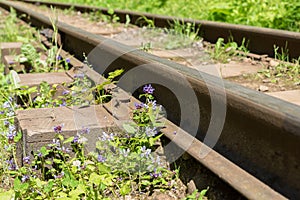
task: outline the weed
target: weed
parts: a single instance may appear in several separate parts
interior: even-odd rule
[[[148,43],[143,44],[145,43],[142,43],[140,49],[146,52],[149,52],[152,48],[152,43],[150,42],[146,42]]]
[[[190,39],[192,41],[197,40],[199,39],[198,34],[200,27],[196,27],[195,21],[194,23],[187,22],[189,23],[184,23],[182,19],[182,21],[178,20],[175,19],[170,25],[171,27],[170,29],[166,29],[166,31],[172,34],[174,34],[178,35],[182,37],[186,37]]]
[[[155,28],[155,25],[154,20],[148,19],[147,17],[143,16],[139,17],[136,21],[135,24],[137,24],[145,26],[148,28]]]
[[[292,62],[289,62],[289,57],[287,47],[286,45],[285,48],[281,48],[281,52],[279,52],[279,47],[275,46],[274,45],[275,62],[277,62],[277,64],[269,67],[258,72],[264,77],[270,79],[272,83],[276,83],[280,78],[280,80],[284,80],[284,82],[292,82],[297,85],[300,81],[299,74],[300,76],[300,67],[299,63],[300,57],[296,60],[295,58]]]
[[[243,39],[241,46],[237,46],[239,45],[235,42],[234,42],[232,37],[230,37],[228,43],[226,43],[224,42],[224,38],[219,38],[213,48],[210,49],[209,52],[212,58],[220,62],[224,63],[228,62],[231,57],[239,55],[239,51],[241,51],[245,53],[248,52],[247,48],[245,45],[245,41],[247,40]]]

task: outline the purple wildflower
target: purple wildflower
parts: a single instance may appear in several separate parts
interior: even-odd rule
[[[12,171],[15,170],[16,170],[16,166],[13,160],[13,159],[5,161],[9,164],[8,169]]]
[[[64,172],[61,172],[61,173],[56,176],[55,174],[54,177],[56,179],[62,178],[64,176]]]
[[[156,110],[156,104],[157,106],[156,101],[155,99],[154,101],[150,101],[151,105],[152,105],[152,109],[155,110]]]
[[[70,63],[70,58],[66,58],[66,62],[69,63]]]
[[[23,183],[28,180],[29,180],[29,176],[27,175],[23,175],[21,179],[22,183]]]
[[[5,126],[8,127],[10,123],[9,121],[5,120],[4,123]]]
[[[89,134],[90,133],[90,129],[87,127],[82,127],[81,132],[79,133],[84,134]]]
[[[106,158],[99,154],[97,158],[98,162],[105,162]]]
[[[62,107],[66,106],[66,101],[64,100],[62,100],[62,104],[61,102],[60,107]]]
[[[9,142],[9,143],[13,142],[15,135],[14,133],[8,133],[7,138]]]
[[[55,139],[53,139],[53,142],[54,146],[59,147],[60,147],[60,141]],[[51,144],[51,146],[52,146],[52,145]]]
[[[150,83],[149,85],[145,85],[143,88],[143,91],[148,94],[153,94],[154,90],[155,90],[151,85]]]
[[[155,126],[152,130],[150,127],[146,127],[146,128],[145,132],[148,137],[152,137],[156,135],[157,133],[156,127]]]
[[[1,115],[5,113],[4,111],[0,111],[0,113]]]
[[[23,158],[23,163],[26,164],[30,164],[30,156],[27,156]]]
[[[144,146],[142,147],[141,148],[141,155],[140,153],[141,157],[146,157],[147,158],[151,153],[151,149],[146,149],[146,147]]]
[[[74,143],[78,143],[79,139],[79,136],[75,136],[72,142]]]
[[[58,125],[53,128],[56,133],[61,133],[62,132],[63,124],[59,125]]]
[[[146,106],[144,105],[146,104],[140,103],[140,104],[136,103],[134,104],[136,109],[140,109]]]
[[[62,95],[66,95],[70,93],[70,91],[68,90],[64,90],[62,93]]]
[[[75,73],[74,78],[84,78],[85,75],[82,73],[78,74],[76,74]]]
[[[109,141],[114,140],[114,136],[113,133],[112,133],[108,135],[108,134],[104,132],[103,131],[102,136],[101,138],[98,138],[102,141]]]
[[[4,102],[2,106],[4,107],[2,108],[10,108],[10,104],[7,100],[6,102]]]
[[[124,155],[122,156],[127,157],[129,155],[130,151],[130,149],[126,149],[125,151],[125,149],[121,149],[120,151],[121,155]]]
[[[62,58],[59,54],[56,58],[57,60],[61,60]]]
[[[150,173],[150,176],[154,178],[157,178],[162,176],[162,173],[160,172],[157,173],[156,168],[155,168],[153,173]]]

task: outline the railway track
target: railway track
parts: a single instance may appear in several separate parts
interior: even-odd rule
[[[220,178],[227,184],[227,188],[237,191],[234,195],[241,196],[251,199],[280,199],[285,198],[278,193],[295,200],[299,195],[300,176],[298,168],[300,151],[298,146],[300,130],[300,108],[296,106],[272,97],[240,86],[224,80],[222,86],[218,78],[198,71],[133,49],[103,37],[89,33],[59,22],[58,27],[64,49],[79,59],[83,60],[82,52],[91,55],[89,61],[95,66],[101,66],[89,71],[88,76],[96,82],[99,76],[96,72],[105,74],[122,66],[125,70],[124,77],[119,84],[126,91],[131,90],[142,82],[155,82],[151,76],[160,81],[156,83],[156,95],[158,102],[166,108],[168,119],[184,129],[179,140],[174,139],[174,125],[170,122],[169,129],[164,130],[165,135],[183,149],[215,175],[211,175],[216,179]],[[19,15],[24,14],[31,17],[24,19],[39,28],[51,27],[50,21],[45,17],[32,11],[26,10],[10,2],[2,1],[0,5],[8,10],[10,5],[15,8]],[[172,85],[180,91],[189,91],[191,87],[196,94],[197,104],[191,106],[191,99],[178,99],[165,85]],[[129,76],[133,69],[139,70],[139,66],[144,66],[142,72],[148,75],[141,80],[134,76]],[[206,144],[214,149],[204,157],[199,154],[203,139]],[[190,114],[198,109],[200,110],[201,121],[195,123],[196,115]],[[198,140],[194,140],[188,133],[192,133],[196,130]],[[216,139],[219,126],[221,126],[221,134],[219,140]],[[222,113],[225,104],[226,118]],[[184,123],[181,124],[182,116],[184,116]],[[225,196],[230,200],[230,195]],[[136,78],[139,82],[134,82]],[[184,105],[184,110],[180,106]]]

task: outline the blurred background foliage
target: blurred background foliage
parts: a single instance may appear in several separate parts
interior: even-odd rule
[[[300,32],[300,0],[221,0],[223,1],[215,0],[136,0],[133,1],[123,0],[55,0],[58,1],[62,1],[72,3],[89,5],[105,7],[113,9],[123,9],[135,11],[146,12],[165,15],[203,20],[209,20],[232,23],[279,29],[294,31]]]

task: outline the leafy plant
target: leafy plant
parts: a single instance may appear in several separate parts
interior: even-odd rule
[[[224,42],[224,38],[218,38],[217,42],[216,43],[213,48],[209,50],[209,52],[212,58],[223,63],[227,63],[230,58],[231,57],[239,55],[239,51],[241,51],[245,53],[248,53],[247,48],[245,45],[245,39],[243,39],[241,46],[237,46],[239,45],[235,42],[234,42],[232,38],[229,38],[228,44]]]
[[[156,142],[161,136],[156,129],[152,127],[154,124],[150,119],[149,124],[124,125],[124,132],[110,133],[103,132],[98,139],[95,152],[84,152],[87,137],[90,133],[90,128],[84,127],[74,136],[67,138],[63,136],[64,129],[62,124],[55,126],[52,130],[57,134],[52,143],[42,147],[36,152],[23,158],[23,166],[18,166],[15,158],[10,156],[4,166],[8,167],[4,170],[13,178],[10,184],[12,187],[5,191],[0,191],[0,196],[9,196],[9,198],[24,199],[54,199],[58,198],[69,199],[114,199],[123,197],[126,195],[144,195],[144,197],[151,195],[151,191],[156,188],[168,190],[176,186],[177,170],[171,171],[154,151]],[[15,155],[14,151],[16,142],[20,139],[20,135],[15,133],[15,128],[10,123],[6,123],[12,132],[7,135],[5,139],[11,147],[7,148],[12,150],[11,154]],[[145,94],[140,95],[147,99],[145,106],[147,105],[149,109],[142,112],[150,112],[150,107],[153,111],[153,98],[152,94],[154,90],[150,84],[144,87]],[[12,99],[2,105],[8,110],[3,113],[9,113],[13,107]],[[111,79],[120,72],[116,72],[109,75]],[[42,90],[49,91],[49,87],[44,85]]]

